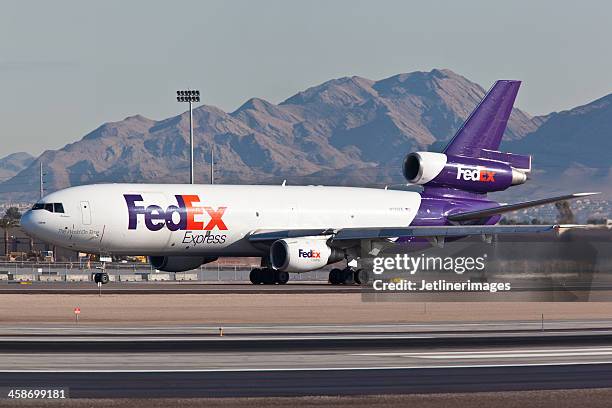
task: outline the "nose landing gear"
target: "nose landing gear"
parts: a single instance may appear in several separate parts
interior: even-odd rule
[[[94,282],[96,283],[107,284],[109,281],[109,277],[108,273],[104,272],[96,272],[94,275]]]
[[[99,270],[99,272],[94,273],[93,278],[94,278],[94,282],[98,284],[107,284],[109,281],[109,276],[107,272],[105,271],[106,267],[106,262],[103,262],[101,266],[95,268]]]

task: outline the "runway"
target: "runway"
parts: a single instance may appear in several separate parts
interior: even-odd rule
[[[67,387],[72,398],[159,397],[233,397],[327,395],[356,395],[560,389],[612,387],[612,330],[597,330],[568,330],[479,333],[457,331],[452,333],[374,334],[361,333],[292,335],[288,333],[223,336],[127,336],[119,338],[98,335],[92,338],[77,336],[30,336],[29,340],[5,335],[0,340],[0,387]]]
[[[47,388],[51,386],[67,388],[70,398],[164,398],[245,397],[302,396],[313,395],[358,395],[500,391],[549,389],[600,388],[612,386],[612,364],[582,365],[561,365],[542,366],[490,366],[380,369],[316,370],[282,370],[163,372],[86,372],[44,373],[0,373],[0,387],[25,386],[32,388]]]

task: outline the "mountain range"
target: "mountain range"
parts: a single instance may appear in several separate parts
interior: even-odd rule
[[[211,145],[215,147],[215,181],[219,183],[274,183],[309,184],[381,186],[405,182],[401,174],[401,162],[407,153],[418,150],[439,149],[454,133],[485,94],[481,86],[447,69],[435,69],[429,72],[411,72],[375,81],[357,76],[334,79],[302,91],[277,104],[257,98],[250,99],[232,113],[205,104],[193,110],[194,125],[196,182],[208,183]],[[40,161],[45,169],[45,190],[50,191],[74,185],[105,182],[143,182],[180,183],[188,181],[189,163],[189,114],[185,113],[162,120],[153,120],[140,115],[131,116],[117,122],[105,123],[79,140],[56,150],[47,150],[36,158],[22,156],[0,159],[1,201],[32,201],[37,198]],[[587,187],[611,193],[612,94],[586,105],[567,111],[534,117],[516,108],[512,112],[504,138],[504,147],[507,151],[533,153],[535,170],[531,181],[522,192],[526,195],[583,190]]]
[[[25,152],[17,152],[4,157],[0,159],[0,181],[6,180],[11,178],[21,171],[28,167],[35,159],[35,157]]]

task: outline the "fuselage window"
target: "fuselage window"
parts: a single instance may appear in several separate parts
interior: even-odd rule
[[[64,213],[63,203],[54,203],[54,212],[57,213]]]

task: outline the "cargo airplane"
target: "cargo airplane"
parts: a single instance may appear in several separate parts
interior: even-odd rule
[[[500,80],[495,83],[442,152],[414,152],[407,155],[403,164],[403,173],[408,182],[422,186],[421,192],[384,189],[323,186],[154,184],[103,184],[76,186],[48,194],[23,215],[21,225],[30,234],[57,245],[80,251],[105,255],[146,255],[156,270],[175,272],[191,270],[222,257],[262,257],[261,267],[250,271],[250,281],[255,284],[286,284],[290,274],[315,270],[345,259],[347,267],[330,271],[329,280],[332,284],[354,283],[365,284],[372,278],[366,260],[390,245],[428,240],[436,243],[473,235],[488,237],[499,234],[534,233],[556,229],[554,225],[497,225],[503,213],[591,194],[581,193],[511,204],[500,204],[487,198],[487,194],[525,183],[531,170],[531,156],[498,151],[520,85],[520,81]],[[96,281],[108,282],[106,271],[96,274]]]

